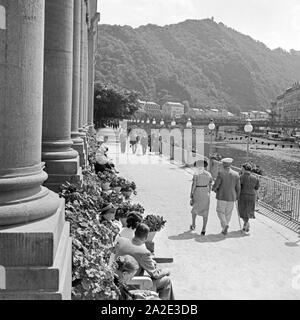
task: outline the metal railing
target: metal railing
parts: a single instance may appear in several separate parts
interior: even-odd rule
[[[253,173],[259,180],[260,186],[257,194],[258,198],[258,204],[265,209],[289,221],[291,221],[300,226],[300,189],[282,182],[275,180],[271,178]],[[218,161],[214,160],[212,162],[212,167],[209,169],[214,171],[213,176],[216,177],[216,174],[219,169],[217,168],[222,164]],[[195,155],[195,153],[191,153],[190,150],[183,149],[182,163],[185,163],[189,153]],[[240,173],[242,169],[237,167],[233,166],[231,168],[236,171]],[[195,158],[201,158],[201,155],[197,154]],[[177,146],[175,149],[179,149]]]
[[[253,173],[259,180],[260,186],[258,193],[258,203],[262,206],[270,211],[279,215],[289,220],[300,224],[300,189],[289,185],[271,178]],[[232,166],[232,169],[238,172],[242,171],[240,168]]]

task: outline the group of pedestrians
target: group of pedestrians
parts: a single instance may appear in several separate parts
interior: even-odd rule
[[[214,183],[212,176],[207,170],[208,164],[206,157],[204,160],[199,160],[194,163],[195,172],[191,189],[192,221],[190,229],[195,230],[197,216],[202,216],[203,220],[203,224],[201,234],[205,236],[209,212],[211,191],[216,192],[217,206],[216,210],[221,226],[223,235],[228,234],[229,225],[234,207],[236,205],[239,217],[244,220],[243,232],[250,232],[250,226],[249,219],[255,218],[255,207],[257,191],[259,188],[259,180],[252,172],[251,164],[246,163],[242,166],[242,170],[240,174],[231,169],[233,158],[226,158],[222,160],[222,168],[218,173],[217,177]]]

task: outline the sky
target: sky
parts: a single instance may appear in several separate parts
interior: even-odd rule
[[[98,0],[98,10],[101,15],[101,19],[100,23],[106,24],[128,25],[135,27],[151,23],[161,26],[172,24],[184,21],[188,19],[204,19],[214,17],[215,22],[221,22],[234,29],[266,44],[269,48],[274,49],[280,47],[288,51],[291,49],[300,50],[300,0]]]

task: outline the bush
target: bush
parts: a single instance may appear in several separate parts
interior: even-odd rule
[[[75,184],[67,183],[63,185],[60,196],[65,198],[66,204],[66,220],[70,222],[71,226],[71,235],[73,242],[72,250],[73,256],[72,279],[72,295],[74,299],[89,300],[117,299],[119,292],[114,283],[113,270],[108,264],[111,255],[114,249],[114,244],[117,233],[116,229],[112,225],[100,223],[98,219],[98,214],[103,205],[107,200],[108,195],[103,194],[99,185],[99,181],[96,175],[86,171],[82,184]]]
[[[102,172],[100,172],[98,173],[98,177],[102,183],[110,183],[115,179],[116,175],[113,173],[106,171]]]
[[[137,194],[136,189],[136,185],[133,181],[131,182],[127,180],[126,179],[122,185],[121,191],[123,192],[127,192],[134,191],[132,192],[136,195]]]

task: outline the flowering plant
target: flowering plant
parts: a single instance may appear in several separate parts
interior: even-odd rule
[[[143,214],[145,210],[144,207],[139,204],[131,204],[130,201],[125,201],[127,202],[124,202],[118,207],[117,212],[117,216],[120,218],[125,218],[127,217],[129,213],[134,211]]]
[[[222,156],[221,154],[217,153],[210,153],[209,156],[210,159],[213,160],[221,161],[223,157]]]
[[[122,187],[121,191],[124,192],[122,191],[126,192],[133,191],[133,193],[136,195],[137,194],[136,189],[136,185],[133,181],[131,182],[127,180],[126,179],[122,185]]]
[[[111,183],[112,179],[113,180],[115,176],[116,175],[107,171],[103,171],[105,172],[100,172],[98,173],[98,177],[101,181],[103,183]]]
[[[126,180],[125,178],[116,176],[112,178],[110,186],[113,188],[119,187],[123,188],[122,187],[124,184]]]
[[[112,253],[117,232],[112,226],[100,223],[97,218],[97,213],[103,206],[104,199],[102,198],[98,180],[96,175],[88,172],[84,175],[82,184],[73,184],[67,183],[62,186],[60,196],[65,198],[66,204],[66,220],[70,222],[70,232],[72,239],[72,257],[73,261],[72,274],[72,298],[83,300],[96,300],[117,299],[119,292],[114,283],[114,275],[113,271],[109,265],[109,259]]]
[[[155,215],[148,215],[144,218],[143,223],[145,224],[149,227],[150,231],[150,232],[154,232],[159,231],[163,228],[164,228],[167,221],[161,216]]]

